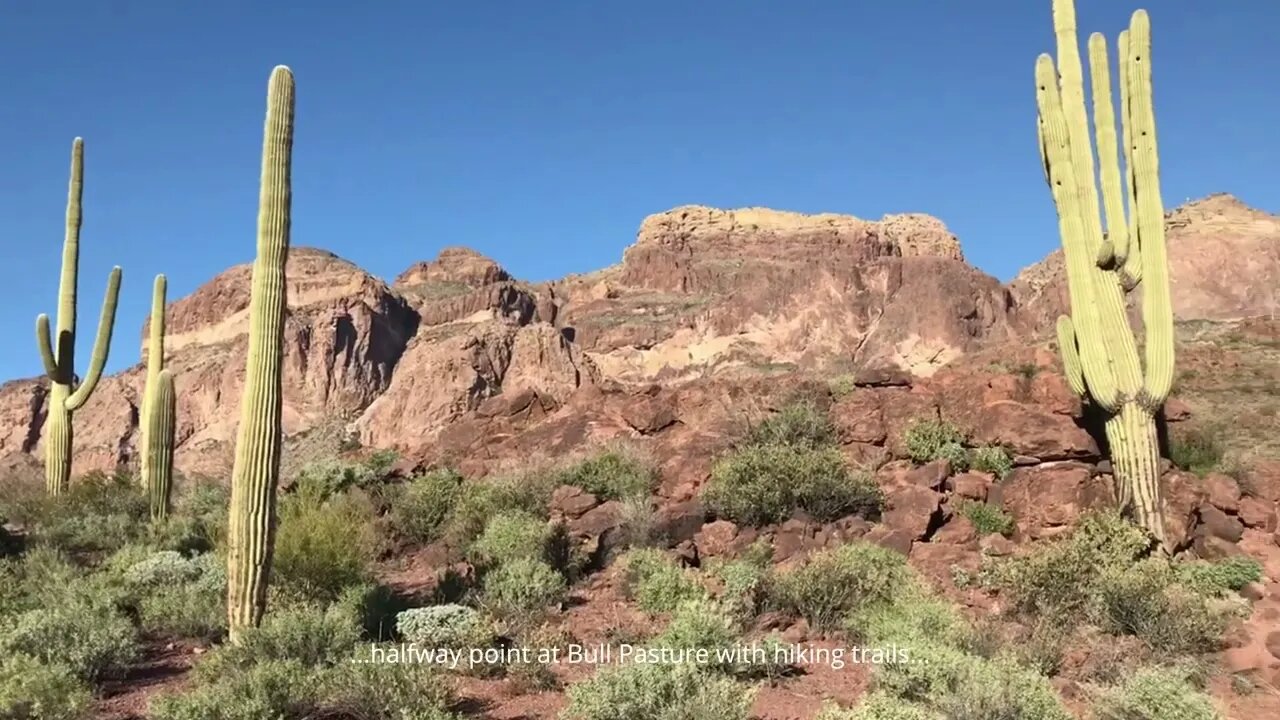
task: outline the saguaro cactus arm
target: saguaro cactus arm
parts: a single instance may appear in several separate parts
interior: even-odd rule
[[[1082,369],[1078,346],[1073,324],[1069,316],[1063,315],[1058,318],[1056,326],[1057,336],[1064,365],[1065,375],[1069,386],[1074,393],[1081,396],[1087,395],[1087,388]]]
[[[111,271],[100,317],[97,333],[88,371],[80,384],[66,401],[67,409],[73,411],[82,407],[96,388],[108,359],[115,318],[122,272],[118,266]]]

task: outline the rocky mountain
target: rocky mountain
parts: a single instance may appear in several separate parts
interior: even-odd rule
[[[1178,320],[1236,320],[1259,315],[1273,315],[1280,310],[1280,217],[1247,206],[1229,194],[1216,194],[1186,203],[1166,213],[1166,229],[1174,312]],[[1066,312],[1069,303],[1063,256],[1060,248],[1038,263],[1023,270],[1009,285],[1019,307],[1031,327],[1050,328],[1058,315]]]
[[[795,371],[860,378],[871,385],[901,385],[900,378],[930,378],[959,358],[1042,335],[1066,304],[1060,252],[1025,271],[1008,287],[966,263],[958,240],[939,220],[923,215],[889,215],[876,222],[836,214],[808,215],[758,208],[728,210],[688,206],[649,216],[617,266],[541,284],[518,281],[493,260],[465,248],[447,248],[433,261],[414,263],[389,285],[326,251],[295,247],[290,258],[285,384],[285,429],[292,438],[324,437],[420,455],[467,448],[502,447],[521,452],[621,433],[642,434],[679,423],[683,413],[711,413],[702,403],[729,404],[754,379]],[[248,329],[249,265],[232,267],[168,308],[167,363],[176,373],[179,404],[177,465],[186,472],[221,474],[230,460]],[[1230,196],[1212,196],[1168,214],[1175,308],[1180,319],[1220,319],[1273,314],[1280,303],[1280,219],[1246,207]],[[140,365],[105,379],[76,420],[76,470],[105,469],[133,462],[144,370]],[[26,379],[0,385],[0,467],[29,464],[38,458],[46,389],[42,379]],[[679,443],[700,444],[706,437],[676,434]],[[532,422],[547,432],[520,435]],[[879,412],[895,414],[894,403],[881,403]]]

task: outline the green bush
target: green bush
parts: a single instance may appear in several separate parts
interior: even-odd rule
[[[548,502],[557,482],[551,474],[504,475],[467,484],[455,503],[453,511],[446,522],[443,535],[450,544],[456,547],[465,547],[484,530],[490,518],[500,514],[512,512],[524,512],[542,518],[548,518]]]
[[[643,610],[650,613],[672,612],[685,602],[704,598],[707,592],[692,574],[682,569],[663,552],[656,549],[637,549],[626,553],[621,559],[624,569],[624,591]]]
[[[1097,584],[1096,609],[1094,613],[1098,625],[1115,634],[1137,636],[1155,650],[1177,655],[1189,655],[1216,650],[1230,618],[1224,612],[1210,605],[1205,598],[1177,585],[1177,576],[1165,560],[1152,558],[1127,569],[1111,568],[1102,574]]]
[[[400,537],[414,542],[428,543],[439,539],[448,518],[462,493],[462,476],[451,470],[434,470],[409,480],[395,492],[387,517],[391,530]]]
[[[769,557],[765,555],[762,563],[757,557],[745,557],[726,562],[714,563],[711,567],[712,575],[720,581],[722,588],[719,594],[719,601],[738,622],[745,624],[756,616],[765,600],[769,573]],[[771,552],[766,542],[763,546]]]
[[[969,520],[977,531],[982,534],[998,534],[1007,536],[1012,534],[1016,527],[1014,519],[1000,508],[985,502],[961,501],[957,507],[957,511]]]
[[[267,614],[259,628],[246,628],[238,644],[222,644],[194,668],[194,676],[203,683],[216,683],[221,676],[234,674],[252,667],[275,661],[290,661],[306,668],[330,666],[350,660],[360,636],[359,628],[349,615],[335,608],[326,610],[314,607],[278,608]]]
[[[828,414],[809,401],[800,401],[789,404],[757,425],[751,428],[744,442],[745,446],[780,445],[789,445],[808,448],[818,448],[834,444],[837,438],[837,434]]]
[[[869,645],[880,646],[897,645],[907,647],[920,643],[931,644],[941,643],[958,648],[966,646],[973,640],[972,632],[956,608],[945,601],[932,595],[913,577],[889,598],[881,594],[878,601],[865,603],[846,616],[844,626],[849,636]]]
[[[298,660],[274,659],[264,661],[214,677],[181,694],[161,695],[151,701],[148,716],[152,720],[246,720],[251,717],[278,720],[308,717],[318,702],[318,677]]]
[[[828,703],[813,720],[940,720],[938,715],[919,706],[883,692],[876,691],[870,693],[861,700],[857,707],[849,710],[842,709],[832,703]]]
[[[149,501],[132,477],[122,473],[112,475],[89,473],[73,482],[67,492],[57,497],[48,496],[31,500],[18,508],[11,509],[8,514],[11,519],[29,525],[32,541],[59,549],[73,555],[103,555],[108,554],[142,537],[148,528]]]
[[[1073,716],[1068,713],[1048,679],[1036,672],[1022,667],[1010,659],[998,657],[994,659],[977,659],[963,665],[946,692],[932,699],[932,703],[945,718],[1016,718],[1020,720],[1073,720]]]
[[[567,690],[569,702],[564,715],[569,720],[746,720],[756,691],[731,679],[687,663],[670,664],[638,664],[604,669],[588,680],[570,686]]]
[[[320,460],[309,463],[302,468],[295,479],[294,491],[321,501],[344,493],[353,488],[365,489],[384,478],[397,456],[393,451],[379,451],[369,458],[356,462],[333,458]]]
[[[137,610],[139,625],[144,631],[156,635],[167,635],[208,640],[215,640],[223,636],[227,629],[226,606],[226,575],[222,560],[213,552],[174,562],[173,566],[156,560],[160,557],[168,557],[161,553],[128,568],[135,585],[143,586],[137,597]]]
[[[1146,534],[1113,511],[1087,513],[1069,538],[1042,545],[1028,555],[996,563],[984,572],[984,581],[999,588],[1006,595],[1015,611],[1031,615],[1045,615],[1059,617],[1080,617],[1096,595],[1097,583],[1103,572],[1109,569],[1127,569],[1148,551],[1150,542]]]
[[[1013,469],[1013,461],[1010,455],[1002,446],[984,446],[976,448],[970,453],[969,464],[970,468],[976,471],[990,473],[1001,479],[1005,478]]]
[[[144,587],[179,584],[195,580],[202,574],[202,568],[197,562],[175,551],[159,551],[152,554],[128,567],[125,573],[125,580],[132,585]]]
[[[1207,561],[1199,560],[1180,563],[1174,565],[1179,581],[1193,591],[1206,596],[1218,596],[1243,589],[1248,584],[1261,581],[1263,576],[1261,564],[1252,557],[1242,556],[1233,556],[1217,561]]]
[[[812,555],[803,564],[776,575],[770,587],[770,602],[774,607],[805,617],[812,627],[819,629],[835,628],[848,613],[885,601],[914,584],[914,576],[900,553],[865,542],[856,542]]]
[[[547,563],[532,558],[517,558],[504,563],[484,575],[482,582],[481,605],[496,616],[507,620],[525,622],[539,618],[550,605],[561,602],[566,595],[567,587],[564,577]]]
[[[624,549],[662,546],[666,539],[657,524],[655,507],[650,497],[633,496],[621,500],[620,514],[615,547]]]
[[[785,521],[799,508],[820,521],[831,521],[854,513],[873,514],[882,504],[882,494],[868,475],[850,473],[839,450],[834,447],[813,448],[797,444],[751,445],[734,451],[714,464],[711,479],[703,494],[704,502],[719,516],[742,524],[759,525]]]
[[[184,482],[178,486],[173,510],[165,521],[151,524],[148,535],[149,542],[160,549],[172,550],[185,554],[209,552],[221,545],[225,539],[229,496],[229,489],[215,482]]]
[[[561,529],[534,515],[521,511],[509,511],[494,516],[489,520],[480,536],[473,542],[468,550],[469,559],[479,567],[492,567],[516,560],[530,559],[556,563],[563,567],[565,545]]]
[[[685,601],[674,612],[665,629],[649,641],[648,646],[656,648],[685,649],[706,649],[712,656],[714,661],[701,667],[727,672],[733,669],[730,663],[720,662],[716,655],[716,650],[730,650],[741,638],[730,615],[719,605],[704,599]]]
[[[87,716],[91,699],[90,689],[71,670],[61,666],[45,664],[28,654],[16,653],[0,657],[0,717],[9,720],[80,720]]]
[[[610,448],[565,467],[556,473],[557,484],[576,486],[604,500],[621,500],[629,498],[646,498],[653,492],[658,480],[658,472],[654,467],[634,452],[620,446]]]
[[[1225,450],[1217,432],[1208,428],[1191,427],[1171,434],[1168,445],[1170,459],[1176,467],[1203,476],[1220,469],[1224,459]]]
[[[137,656],[139,647],[134,625],[113,607],[93,602],[92,598],[79,600],[64,596],[59,602],[0,619],[0,656],[23,653],[49,664],[64,667],[83,680],[90,682],[117,673]]]
[[[466,649],[489,645],[492,639],[492,631],[479,612],[470,607],[452,604],[407,609],[397,616],[396,629],[405,642],[432,648],[443,648]]]
[[[1147,667],[1138,670],[1128,677],[1118,686],[1103,690],[1092,706],[1093,716],[1098,720],[1217,720],[1221,717],[1214,707],[1210,698],[1191,684],[1186,674],[1174,668]]]
[[[381,550],[382,540],[374,524],[374,509],[365,497],[346,493],[323,501],[306,495],[291,495],[282,500],[272,569],[273,579],[284,589],[305,598],[328,602],[337,598],[345,588],[365,582],[369,576],[369,566]]]
[[[335,667],[323,672],[317,679],[318,710],[307,717],[358,718],[362,720],[457,720],[458,716],[446,709],[452,702],[451,694],[440,673],[430,666],[414,663],[366,663]]]
[[[921,419],[912,423],[904,432],[903,440],[908,457],[918,463],[926,463],[940,458],[955,459],[961,455],[965,456],[958,467],[953,465],[953,470],[959,471],[966,468],[968,459],[963,449],[966,437],[960,430],[950,423],[936,419]]]

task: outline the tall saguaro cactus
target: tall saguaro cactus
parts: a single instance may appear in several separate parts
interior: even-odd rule
[[[170,505],[176,413],[176,400],[172,375],[164,367],[164,350],[166,277],[162,274],[155,276],[152,307],[150,316],[146,384],[144,391],[141,428],[141,476],[150,498],[151,516],[153,520],[162,520],[167,516]]]
[[[1119,36],[1120,113],[1123,123],[1122,145],[1126,168],[1122,187],[1106,40],[1095,32],[1088,43],[1094,122],[1102,200],[1095,185],[1094,149],[1091,145],[1073,0],[1053,0],[1053,15],[1058,51],[1057,68],[1048,54],[1039,56],[1035,69],[1042,159],[1057,210],[1067,266],[1071,316],[1058,319],[1058,336],[1070,385],[1107,413],[1105,429],[1121,505],[1169,551],[1161,510],[1160,463],[1156,416],[1169,394],[1173,380],[1174,336],[1152,99],[1150,18],[1143,9],[1132,14],[1130,28]],[[1126,315],[1125,292],[1141,286],[1145,339],[1145,364],[1139,357],[1138,344]]]
[[[295,87],[291,71],[285,65],[274,68],[269,83],[262,161],[256,260],[253,265],[248,358],[234,463],[228,541],[228,611],[230,640],[237,643],[244,628],[258,626],[265,611],[275,534],[276,498],[282,438],[281,414],[282,410],[281,384],[286,295],[286,267],[291,225],[291,164]]]
[[[111,271],[87,375],[81,381],[74,373],[76,332],[79,238],[82,221],[81,207],[83,184],[83,139],[74,138],[60,282],[56,345],[51,335],[48,315],[40,314],[36,322],[37,342],[45,372],[51,384],[48,400],[48,411],[44,427],[46,487],[49,494],[58,496],[69,487],[73,436],[72,415],[88,401],[98,383],[108,358],[121,279],[121,269],[117,266]]]

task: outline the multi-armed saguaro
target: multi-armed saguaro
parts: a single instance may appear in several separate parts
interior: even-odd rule
[[[42,314],[37,317],[37,342],[46,374],[51,383],[48,399],[48,411],[44,429],[46,486],[51,495],[61,494],[69,487],[73,436],[71,415],[84,405],[98,384],[109,354],[122,270],[117,266],[111,271],[87,376],[79,381],[74,372],[79,246],[83,181],[83,139],[77,138],[73,142],[71,174],[66,215],[66,226],[59,291],[56,346],[51,334],[48,315]]]
[[[1091,35],[1088,42],[1095,131],[1102,199],[1100,208],[1089,130],[1073,0],[1053,0],[1053,17],[1057,41],[1057,68],[1049,55],[1040,55],[1035,68],[1042,160],[1057,209],[1067,267],[1071,315],[1058,320],[1058,335],[1069,382],[1078,393],[1087,393],[1108,416],[1105,428],[1121,505],[1169,551],[1161,512],[1160,461],[1156,417],[1170,391],[1173,379],[1174,337],[1152,98],[1150,21],[1144,9],[1133,13],[1129,29],[1119,35],[1119,83],[1126,179],[1122,187],[1106,41],[1100,33]],[[1128,322],[1124,292],[1142,286],[1142,314],[1145,333],[1145,363],[1140,361],[1138,344]]]
[[[152,308],[149,323],[149,332],[146,385],[144,391],[141,428],[141,473],[143,485],[147,488],[150,498],[151,516],[153,520],[163,520],[167,515],[170,505],[176,413],[176,399],[172,374],[164,366],[165,300],[167,278],[162,274],[155,277]]]
[[[291,215],[291,163],[295,91],[292,73],[286,66],[275,67],[270,78],[263,148],[256,260],[253,264],[248,358],[233,471],[228,540],[228,611],[230,640],[237,643],[244,628],[258,625],[265,610],[275,531],[276,497],[282,438],[281,416],[282,410],[281,383],[286,296],[286,263],[290,239]]]

